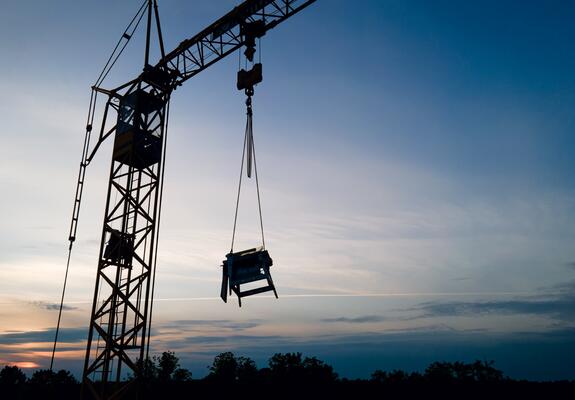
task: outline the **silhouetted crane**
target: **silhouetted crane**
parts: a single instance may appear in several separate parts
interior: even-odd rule
[[[144,375],[148,356],[161,205],[170,96],[179,85],[245,45],[245,58],[253,63],[257,39],[274,27],[311,4],[316,0],[247,0],[194,36],[183,41],[170,53],[165,52],[156,0],[146,0],[124,32],[92,90],[69,237],[69,251],[66,272],[67,278],[71,250],[76,237],[86,169],[102,143],[113,136],[114,142],[94,293],[83,373],[83,397],[99,399],[121,398],[130,391]],[[269,274],[271,259],[265,250],[253,250],[228,255],[223,275],[227,285],[239,296],[259,293],[265,290],[275,290]],[[138,77],[113,89],[103,89],[102,83],[144,16],[148,17],[143,71]],[[245,90],[249,100],[248,113],[250,123],[253,88],[262,78],[261,63],[252,64],[253,68],[238,72],[238,89]],[[249,274],[260,273],[260,268],[249,265],[240,273],[231,270],[232,258],[239,267],[255,254],[265,254],[260,258],[267,269],[260,278]],[[104,95],[106,100],[95,143],[91,146],[97,97]],[[256,279],[267,279],[268,287],[252,292],[241,292],[238,284]],[[162,58],[154,65],[150,64],[150,46],[154,25]],[[247,170],[251,176],[251,154],[253,143],[249,142],[243,149],[248,153]],[[126,382],[128,373],[136,378]],[[62,300],[65,292],[65,278]]]

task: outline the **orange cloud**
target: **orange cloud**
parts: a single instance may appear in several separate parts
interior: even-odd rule
[[[6,364],[13,366],[24,369],[30,369],[35,368],[33,369],[40,367],[40,365],[34,362],[26,361],[21,361],[17,362],[9,362]]]

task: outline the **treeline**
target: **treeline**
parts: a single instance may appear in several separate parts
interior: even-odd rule
[[[528,394],[542,393],[547,395],[564,390],[574,391],[575,382],[538,383],[512,380],[495,367],[493,361],[476,361],[471,363],[455,362],[433,362],[422,372],[389,371],[375,370],[369,379],[354,379],[340,378],[330,365],[315,357],[303,357],[301,353],[277,353],[270,358],[266,367],[259,368],[250,357],[237,356],[230,352],[221,353],[214,358],[206,376],[200,379],[193,379],[191,371],[181,367],[178,357],[172,352],[167,351],[144,362],[139,399],[149,399],[174,396],[181,398],[191,398],[203,394],[218,398],[231,395],[237,398],[265,398],[263,394],[272,391],[282,394],[295,394],[304,398],[330,394],[339,396],[345,394],[357,396],[385,393],[425,393],[432,388],[447,387],[467,396],[480,393],[486,390],[495,390],[499,393]],[[53,399],[68,399],[79,398],[80,384],[70,372],[65,370],[54,372],[45,369],[36,371],[28,378],[18,367],[6,365],[0,371],[0,398],[28,399],[34,398]],[[133,376],[126,379],[133,380]]]

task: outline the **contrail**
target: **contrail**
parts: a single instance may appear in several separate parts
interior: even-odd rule
[[[485,296],[529,296],[541,294],[529,291],[516,291],[512,292],[418,292],[396,293],[317,293],[295,294],[288,294],[280,295],[280,299],[301,298],[371,298],[400,297],[462,297]],[[154,301],[166,302],[189,301],[212,301],[221,300],[221,297],[186,297],[164,298],[155,298]],[[274,296],[265,295],[261,295],[250,298],[253,300],[275,298]],[[68,301],[64,304],[91,304],[91,301]],[[0,304],[14,304],[20,302],[17,300],[14,301],[0,302]],[[560,294],[558,293],[551,293],[547,292],[546,295]]]
[[[331,293],[315,294],[311,293],[307,294],[292,294],[280,295],[280,298],[333,298],[376,297],[445,297],[456,296],[460,297],[465,296],[502,296],[525,295],[533,295],[533,292],[454,292],[430,293],[428,292],[416,293],[410,292],[412,293]],[[184,297],[180,298],[158,298],[154,301],[197,301],[220,300],[220,297]],[[260,296],[254,297],[251,299],[275,298],[274,296],[268,295],[264,295]]]

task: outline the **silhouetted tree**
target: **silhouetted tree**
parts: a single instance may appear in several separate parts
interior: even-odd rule
[[[427,367],[425,371],[425,375],[426,379],[432,382],[445,383],[454,381],[454,374],[451,363],[445,362],[433,362]]]
[[[416,383],[420,383],[424,381],[424,378],[422,374],[418,372],[413,372],[409,374],[408,379],[409,383],[415,384]]]
[[[224,382],[230,383],[236,381],[238,363],[233,353],[231,352],[225,352],[216,356],[212,364],[209,368],[210,372],[207,378],[219,381]]]
[[[495,362],[491,361],[487,362],[478,360],[470,364],[459,362],[449,363],[451,362],[435,362],[429,365],[425,372],[425,377],[428,381],[441,383],[454,382],[462,383],[481,382],[495,382],[503,380],[503,373],[492,366]]]
[[[273,379],[272,372],[271,372],[270,368],[266,367],[259,369],[257,378],[259,382],[270,383]]]
[[[26,382],[26,375],[16,366],[12,366],[6,365],[0,372],[0,384],[5,385],[20,385]]]
[[[158,368],[153,358],[147,358],[143,361],[138,358],[136,362],[141,370],[141,379],[145,382],[155,382],[158,378]],[[131,374],[128,375],[128,380],[133,380],[135,377]]]
[[[386,371],[380,370],[379,369],[374,371],[371,375],[370,381],[378,383],[387,383],[388,379],[388,374]]]
[[[55,374],[53,378],[53,382],[56,384],[63,385],[73,385],[78,384],[78,383],[77,379],[73,376],[71,372],[63,369],[61,369]]]
[[[71,372],[66,370],[62,369],[56,372],[54,372],[48,369],[42,369],[35,371],[30,379],[30,383],[40,385],[73,385],[78,384],[78,382]]]
[[[56,373],[48,369],[41,369],[35,371],[30,379],[30,383],[40,385],[50,385],[54,383]]]
[[[157,366],[157,376],[159,380],[163,381],[167,381],[171,380],[174,373],[179,367],[179,359],[175,356],[175,352],[167,351],[163,352],[161,356],[155,356],[154,359],[155,363]]]
[[[213,362],[212,366],[208,367],[210,372],[206,380],[214,380],[227,383],[236,382],[251,382],[258,378],[258,370],[254,361],[247,357],[237,357],[231,352],[225,352],[216,356]]]
[[[333,371],[333,367],[320,360],[315,357],[306,357],[303,362],[303,366],[306,379],[311,382],[318,383],[328,383],[333,382],[337,379],[338,375]]]
[[[186,381],[190,381],[192,376],[191,372],[179,366],[179,359],[174,352],[166,351],[159,356],[155,356],[151,358],[146,359],[141,368],[142,374],[142,380],[149,383],[153,383],[157,381],[163,382],[176,381],[181,382]],[[133,380],[134,376],[130,375],[128,379]],[[141,364],[140,359],[136,363]]]
[[[378,383],[393,384],[414,384],[419,383],[423,381],[423,377],[420,373],[416,372],[407,373],[404,371],[396,369],[390,372],[379,370],[374,371],[371,375],[370,381]]]
[[[499,382],[505,379],[502,371],[499,370],[494,367],[494,360],[488,361],[481,361],[477,360],[472,364],[473,374],[474,380],[478,382]]]
[[[189,370],[182,368],[178,368],[173,372],[172,376],[172,380],[178,382],[187,382],[192,380],[192,374]]]
[[[236,374],[237,380],[240,382],[252,382],[256,380],[258,376],[258,368],[253,360],[247,357],[238,357],[236,361],[237,361]]]
[[[269,363],[270,374],[273,380],[301,380],[303,376],[303,369],[302,354],[298,352],[299,353],[276,353],[270,358]]]
[[[309,383],[326,383],[335,381],[337,376],[332,367],[315,357],[307,357],[302,360],[302,353],[276,353],[270,358],[269,363],[270,376],[272,380],[281,381],[305,381]]]
[[[395,369],[389,373],[387,379],[388,383],[395,384],[403,383],[407,382],[409,375],[405,372],[404,371]]]

